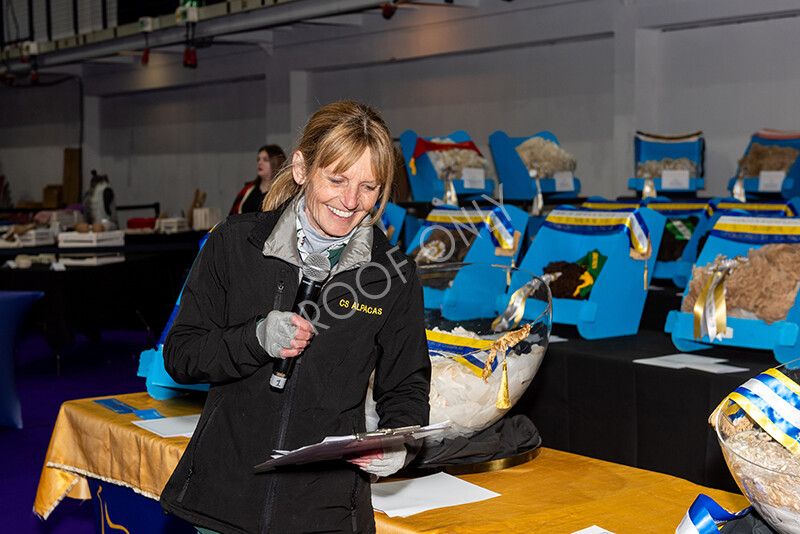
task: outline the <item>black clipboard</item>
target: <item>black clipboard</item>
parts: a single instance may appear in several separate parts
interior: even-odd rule
[[[366,451],[384,448],[412,441],[437,434],[449,428],[450,422],[446,422],[422,427],[418,425],[406,427],[384,429],[344,436],[330,436],[318,443],[306,446],[290,451],[275,451],[272,458],[253,467],[255,473],[267,472],[281,466],[296,465],[320,461],[336,459]]]

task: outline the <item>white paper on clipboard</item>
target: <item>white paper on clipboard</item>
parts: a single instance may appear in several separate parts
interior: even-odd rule
[[[389,429],[380,429],[376,431],[344,436],[328,436],[318,443],[305,446],[289,451],[274,451],[270,459],[253,467],[256,473],[269,471],[280,466],[300,464],[336,459],[356,453],[388,447],[422,438],[440,433],[451,426],[450,420],[444,422],[422,427],[418,426]]]

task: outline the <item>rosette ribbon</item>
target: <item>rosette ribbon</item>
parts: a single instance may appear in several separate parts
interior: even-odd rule
[[[796,218],[754,217],[723,215],[715,224],[709,235],[734,241],[759,245],[771,243],[800,243],[800,219]]]
[[[718,525],[734,519],[740,518],[750,512],[751,507],[748,507],[738,512],[733,513],[728,511],[723,508],[711,498],[704,494],[699,494],[684,516],[681,522],[676,529],[676,534],[719,534],[719,530]]]
[[[583,202],[580,207],[581,210],[594,211],[628,211],[638,209],[642,205],[638,202],[623,202],[603,200],[593,200],[589,201]]]
[[[796,217],[798,214],[797,208],[791,200],[777,202],[718,202],[712,209],[715,211],[719,211],[725,214],[733,210],[741,210],[746,211],[752,216],[771,216]]]
[[[604,211],[588,211],[557,208],[550,213],[542,224],[547,227],[567,232],[594,235],[607,234],[622,231],[629,237],[630,255],[633,259],[644,261],[644,286],[647,290],[647,260],[652,256],[652,248],[649,235],[649,230],[644,220],[638,210]]]
[[[437,226],[449,229],[473,229],[478,225],[484,226],[488,231],[495,246],[510,250],[514,248],[514,228],[512,222],[503,208],[499,206],[489,211],[479,209],[475,210],[438,208],[431,211],[422,223],[423,226]]]
[[[647,203],[646,207],[658,212],[665,216],[679,216],[700,215],[705,214],[710,217],[713,213],[713,207],[707,202],[659,202],[656,201]]]
[[[474,338],[426,330],[429,355],[450,358],[464,365],[478,376],[482,376],[485,363],[478,358],[476,354],[488,351],[492,345],[494,341]],[[497,366],[497,360],[492,362],[491,371],[495,370]]]
[[[766,432],[774,439],[795,455],[800,453],[800,397],[800,386],[776,368],[768,370],[749,380],[733,392],[722,402],[723,407],[728,400],[732,403],[726,408],[729,412],[740,409],[746,413]]]
[[[737,256],[736,258],[723,260],[713,264],[708,268],[711,275],[706,282],[697,298],[693,311],[694,317],[694,338],[699,340],[706,334],[711,342],[721,335],[725,335],[727,331],[726,321],[727,315],[725,296],[725,280],[735,267],[747,261],[746,257]]]

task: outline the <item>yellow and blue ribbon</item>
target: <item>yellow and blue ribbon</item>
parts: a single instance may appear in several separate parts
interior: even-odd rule
[[[484,226],[488,231],[495,246],[505,249],[514,249],[514,228],[512,222],[503,209],[498,206],[489,211],[479,210],[470,210],[454,208],[438,208],[431,211],[422,223],[423,226],[438,226],[449,229],[468,228],[473,228],[477,225]]]
[[[771,243],[800,243],[800,219],[790,218],[771,218],[763,217],[731,216],[723,215],[715,224],[709,235],[729,240],[760,245]]]
[[[749,215],[753,216],[772,217],[778,216],[787,217],[797,217],[798,213],[797,208],[791,200],[786,201],[770,202],[737,202],[725,201],[716,203],[712,208],[715,212],[719,212],[724,215],[734,210],[738,210],[747,211]]]
[[[485,340],[426,330],[429,355],[450,358],[464,365],[478,376],[482,376],[485,362],[478,358],[479,353],[488,351],[493,344],[492,340]],[[498,363],[496,359],[491,366],[493,372],[496,368]]]
[[[651,202],[637,201],[624,202],[598,199],[587,201],[581,204],[580,209],[584,210],[607,211],[629,211],[637,209],[641,207],[647,207],[660,213],[665,216],[684,216],[705,214],[709,216],[713,215],[713,208],[709,202],[701,201],[693,202],[689,201],[683,202],[649,201]]]
[[[580,207],[583,210],[608,211],[631,210],[638,209],[640,205],[639,201],[633,202],[624,202],[604,200],[590,200],[582,203]]]
[[[645,222],[638,210],[628,211],[583,211],[558,208],[552,211],[542,224],[547,227],[572,233],[595,235],[623,232],[628,236],[631,249],[642,255],[649,255],[650,251],[649,231]]]
[[[679,216],[700,215],[705,214],[710,217],[713,213],[713,207],[707,202],[649,202],[645,206],[665,216]]]
[[[776,369],[770,369],[747,381],[727,397],[742,409],[763,429],[774,439],[794,454],[800,453],[800,398],[800,386],[782,373]]]
[[[699,494],[684,516],[681,522],[676,529],[676,534],[719,534],[719,525],[731,520],[740,518],[750,512],[751,507],[748,507],[738,512],[733,513],[728,511],[723,508],[711,498],[704,494]]]

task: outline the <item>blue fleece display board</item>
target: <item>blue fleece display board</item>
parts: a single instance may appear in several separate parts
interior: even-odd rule
[[[390,228],[393,228],[390,237],[387,232],[387,237],[391,245],[397,245],[406,219],[407,210],[393,203],[388,202],[382,216],[382,222],[388,232]]]
[[[208,391],[209,384],[196,384],[186,385],[175,382],[165,369],[163,354],[163,348],[166,337],[178,311],[183,291],[183,287],[171,314],[154,349],[145,350],[140,353],[137,375],[146,379],[146,388],[149,395],[155,399],[162,400],[179,396],[187,390]],[[210,231],[200,241],[199,247],[201,250],[209,235]]]
[[[697,339],[694,332],[694,314],[677,310],[669,311],[664,332],[670,333],[675,347],[681,351],[690,352],[709,348],[715,345],[732,346],[768,350],[772,350],[777,361],[783,363],[796,359],[800,353],[800,306],[795,302],[784,320],[769,324],[759,319],[726,318],[726,333],[711,340],[707,334]],[[697,266],[703,266],[713,262],[718,254],[730,258],[747,255],[748,251],[770,243],[789,242],[800,243],[800,218],[780,219],[759,217],[722,215],[716,222],[697,260]],[[689,291],[688,285],[684,297]]]
[[[425,309],[440,309],[446,319],[456,321],[493,316],[496,314],[495,303],[497,295],[504,294],[507,286],[506,271],[491,265],[509,266],[517,265],[520,260],[520,244],[528,222],[528,213],[514,206],[504,205],[499,207],[491,206],[480,208],[483,213],[488,214],[493,210],[500,211],[511,235],[518,232],[517,247],[511,255],[497,255],[498,245],[490,230],[491,225],[459,222],[456,218],[466,213],[473,215],[479,210],[452,210],[455,223],[445,224],[428,220],[424,222],[417,234],[406,247],[409,254],[423,242],[435,226],[440,224],[447,228],[455,228],[454,238],[459,239],[463,235],[477,234],[462,262],[471,264],[461,269],[456,275],[451,286],[446,289],[438,289],[423,287]],[[443,258],[441,262],[452,261],[448,258]]]
[[[415,148],[420,137],[414,130],[407,130],[400,135],[401,147],[406,167],[413,198],[415,202],[432,202],[434,198],[444,199],[444,182],[437,173],[426,151],[414,158]],[[490,198],[494,190],[494,182],[490,179],[484,179],[484,187],[475,189],[471,188],[466,188],[462,179],[456,179],[452,181],[458,198],[465,200],[481,199],[484,195]],[[461,129],[450,134],[440,137],[449,139],[456,143],[463,143],[472,141],[469,135]],[[429,137],[422,140],[430,141],[434,137]]]
[[[656,261],[652,276],[655,279],[670,279],[679,287],[685,287],[688,277],[691,273],[691,267],[697,255],[697,241],[695,232],[705,229],[711,209],[707,201],[692,201],[674,202],[666,197],[660,197],[629,201],[622,201],[608,200],[601,197],[591,197],[582,204],[580,209],[614,211],[635,209],[644,206],[662,214],[665,218],[665,224],[670,219],[685,219],[693,215],[699,218],[698,224],[692,234],[695,240],[690,237],[679,259],[675,261]],[[658,250],[653,251],[657,257]],[[662,235],[662,247],[664,242]]]
[[[654,186],[657,192],[673,193],[686,192],[694,192],[705,188],[704,169],[704,160],[705,144],[702,132],[696,132],[684,135],[662,135],[637,132],[634,138],[634,174],[638,164],[650,161],[661,161],[667,158],[673,159],[686,158],[695,163],[697,170],[694,176],[690,175],[687,186],[679,188],[669,187],[663,182],[661,177],[653,177]],[[645,178],[629,178],[628,188],[641,192],[644,186]]]
[[[712,225],[709,221],[713,210],[708,201],[695,201],[673,202],[663,197],[642,200],[642,204],[665,216],[665,225],[667,220],[681,221],[693,216],[698,220],[678,260],[670,261],[656,261],[653,278],[658,279],[670,279],[676,286],[684,288],[691,273],[691,268],[697,258],[699,238],[710,229]],[[665,232],[670,231],[665,228]]]
[[[511,200],[532,200],[538,193],[535,180],[530,177],[529,171],[517,152],[516,147],[533,137],[540,137],[558,145],[559,143],[555,135],[548,131],[542,131],[529,137],[509,137],[504,131],[497,131],[489,136],[489,142],[495,164],[499,182],[503,188],[503,198]],[[543,178],[539,180],[542,190],[542,194],[549,199],[564,199],[575,198],[579,193],[581,186],[580,180],[574,176],[571,189],[559,190],[555,178]]]
[[[747,200],[763,198],[769,198],[777,196],[787,199],[800,196],[800,157],[798,157],[787,173],[779,187],[771,187],[776,184],[764,182],[760,177],[744,177],[743,182],[745,193]],[[757,143],[763,146],[774,146],[789,147],[800,150],[800,132],[794,131],[784,131],[769,129],[764,129],[753,134],[743,156],[748,154],[753,144]],[[736,175],[728,181],[728,190],[733,193],[736,180],[741,168],[737,167]]]
[[[726,198],[714,198],[708,202],[705,212],[700,216],[700,220],[681,256],[672,269],[672,279],[675,286],[685,288],[691,276],[691,271],[700,252],[701,245],[719,218],[724,215],[746,215],[762,217],[798,217],[797,207],[800,203],[800,199],[793,199],[782,201],[741,202],[731,197]]]
[[[558,261],[575,262],[590,252],[596,250],[607,258],[594,284],[587,300],[553,298],[553,322],[576,325],[581,336],[587,339],[596,339],[635,334],[638,329],[656,259],[656,252],[660,244],[665,222],[663,216],[648,208],[641,208],[627,212],[586,211],[567,207],[551,211],[518,268],[541,277],[547,264]],[[648,236],[652,252],[648,260],[633,259],[630,254],[633,241],[630,228],[632,219],[639,230],[638,234]],[[501,311],[512,295],[527,280],[514,275],[508,290],[500,299],[504,300]],[[532,321],[541,311],[534,302],[534,309],[528,309],[527,302],[523,317]],[[628,217],[627,226],[618,224],[603,225],[603,219],[617,219]],[[557,221],[572,218],[583,222],[574,225],[562,224]],[[647,239],[637,238],[639,244]]]

